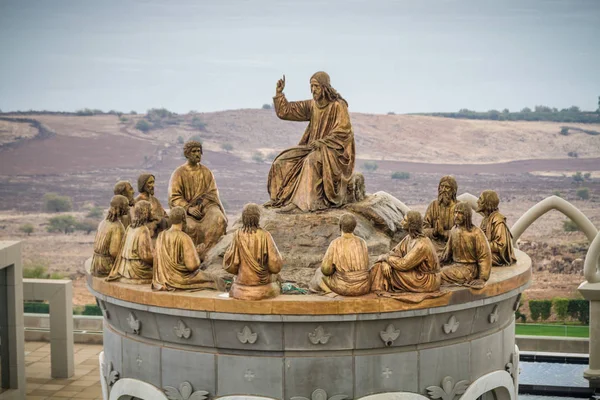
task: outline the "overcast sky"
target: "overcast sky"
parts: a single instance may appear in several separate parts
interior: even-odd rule
[[[86,107],[142,112],[155,106],[182,113],[194,110],[202,112],[243,108],[258,108],[272,99],[277,79],[286,74],[286,94],[289,100],[309,99],[309,77],[317,70],[329,72],[334,87],[349,101],[350,111],[371,113],[455,111],[461,108],[483,110],[508,108],[514,110],[541,104],[562,108],[572,105],[595,111],[600,93],[600,0],[474,0],[464,1],[384,0],[288,1],[277,0],[163,1],[0,0],[0,107],[3,111],[35,109],[70,111]]]

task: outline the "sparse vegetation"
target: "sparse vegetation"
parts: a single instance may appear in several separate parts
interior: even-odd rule
[[[574,158],[578,158],[578,153],[574,151],[571,151],[567,153],[568,156]]]
[[[591,180],[591,173],[589,172],[587,172],[583,174],[584,179],[587,180]]]
[[[561,127],[561,129],[560,134],[566,136],[569,134],[569,128],[567,127]]]
[[[119,119],[121,123],[123,123],[128,122],[128,118],[124,116],[120,116]]]
[[[86,215],[87,218],[91,218],[98,219],[103,217],[103,213],[104,213],[102,208],[97,206],[95,206],[91,208]]]
[[[578,183],[580,183],[584,181],[584,178],[581,172],[577,171],[576,173],[572,175],[572,178],[573,182]]]
[[[234,147],[233,146],[231,143],[224,143],[222,144],[221,145],[221,149],[222,149],[228,153],[233,150]]]
[[[151,125],[148,121],[144,119],[141,119],[136,123],[135,128],[145,133],[149,131],[151,129]]]
[[[43,207],[44,211],[53,213],[56,212],[67,212],[72,210],[72,201],[70,197],[66,196],[61,196],[56,193],[49,192],[45,194],[43,198]]]
[[[563,230],[566,232],[573,232],[580,231],[580,229],[576,223],[570,219],[568,219],[563,221]]]
[[[84,233],[89,234],[97,229],[98,224],[95,220],[87,218],[81,221],[77,221],[74,227],[75,229],[76,230],[86,232]]]
[[[137,112],[135,110],[131,110],[129,114],[132,115],[137,115]]]
[[[201,131],[206,131],[206,125],[199,117],[195,116],[194,116],[192,120],[190,125],[194,128]]]
[[[259,151],[256,151],[252,156],[252,160],[258,163],[263,163],[265,160],[263,153]]]
[[[392,111],[391,111],[386,114],[388,115],[396,115],[396,113]]]
[[[48,222],[47,231],[51,233],[54,232],[62,232],[66,234],[73,232],[78,221],[71,215],[61,215],[54,217],[50,218]]]
[[[98,109],[93,109],[85,108],[83,109],[77,110],[75,113],[75,115],[80,116],[86,116],[101,115],[105,114],[102,110]]]
[[[378,165],[376,162],[372,161],[368,161],[363,164],[363,166],[364,170],[368,172],[373,172],[377,170],[378,169]]]
[[[583,200],[587,200],[590,198],[589,189],[590,188],[584,187],[577,189],[576,194],[579,199]]]
[[[408,172],[398,172],[398,171],[392,173],[391,178],[397,180],[403,180],[410,179],[410,173]]]
[[[34,226],[30,223],[26,223],[28,224],[21,225],[19,228],[20,231],[28,235],[29,237],[34,231]]]
[[[267,110],[269,110],[273,108],[274,107],[270,104],[266,103],[262,105],[262,109]]]
[[[58,272],[48,273],[49,263],[47,260],[39,259],[35,260],[25,264],[23,268],[23,278],[30,279],[61,279],[66,278],[64,274]]]

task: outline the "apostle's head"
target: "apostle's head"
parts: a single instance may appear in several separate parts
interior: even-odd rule
[[[319,102],[325,100],[328,102],[332,102],[338,100],[343,101],[346,105],[348,104],[336,90],[331,86],[330,82],[330,78],[328,74],[323,71],[319,71],[312,75],[310,81],[311,88],[311,92],[315,101]]]
[[[181,226],[181,230],[185,230],[186,226],[186,212],[184,208],[182,207],[177,206],[172,208],[171,209],[169,213],[169,222],[170,222],[172,226]]]
[[[128,181],[120,181],[115,184],[114,189],[114,195],[121,195],[127,198],[129,203],[129,206],[134,206],[135,202],[134,197],[134,190],[130,182]]]
[[[356,227],[357,223],[356,218],[351,214],[346,213],[341,216],[339,222],[340,229],[342,233],[353,233]]]
[[[201,142],[196,141],[187,141],[184,146],[184,155],[188,160],[188,162],[194,165],[200,163],[202,157],[203,151]]]
[[[421,214],[417,211],[408,211],[404,217],[401,223],[401,227],[406,231],[413,237],[416,237],[422,235],[422,231],[423,221]]]
[[[138,192],[141,193],[146,193],[150,195],[154,195],[155,176],[153,174],[145,173],[140,175],[137,182],[138,188]]]
[[[115,195],[111,200],[109,209],[107,215],[106,220],[113,222],[117,221],[120,216],[125,215],[129,213],[129,200],[125,197],[121,195]]]
[[[441,205],[447,206],[456,201],[457,187],[457,183],[454,177],[450,176],[445,176],[440,179],[438,187],[438,200]]]
[[[136,228],[144,225],[150,220],[151,212],[151,203],[145,200],[139,200],[135,205],[134,210],[134,214],[133,219],[131,225],[132,228]]]
[[[245,232],[254,232],[260,227],[259,222],[260,224],[260,208],[257,204],[253,203],[249,203],[244,206],[242,213],[242,230]]]
[[[481,194],[477,202],[477,212],[482,213],[487,216],[494,212],[498,210],[499,204],[499,198],[496,192],[492,190],[484,190]]]
[[[469,231],[473,228],[472,219],[472,209],[469,203],[461,201],[456,204],[454,211],[454,224],[457,226],[462,227]]]

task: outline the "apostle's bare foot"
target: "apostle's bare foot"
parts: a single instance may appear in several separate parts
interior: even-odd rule
[[[300,209],[294,204],[289,204],[279,209],[278,208],[276,212],[281,213],[291,213],[300,212]]]

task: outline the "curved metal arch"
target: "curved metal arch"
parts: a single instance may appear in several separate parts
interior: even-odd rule
[[[516,392],[512,377],[507,371],[495,371],[481,377],[471,384],[460,398],[466,400],[476,399],[488,392],[493,392],[498,400],[516,400]]]
[[[600,274],[598,266],[598,257],[600,254],[600,240],[597,236],[599,232],[589,219],[578,209],[569,202],[557,196],[550,196],[533,206],[518,219],[510,230],[513,236],[513,243],[514,245],[527,228],[543,215],[552,210],[559,211],[572,220],[584,233],[590,242],[590,246],[585,258],[584,269],[584,275],[587,281],[591,283],[600,282]]]

